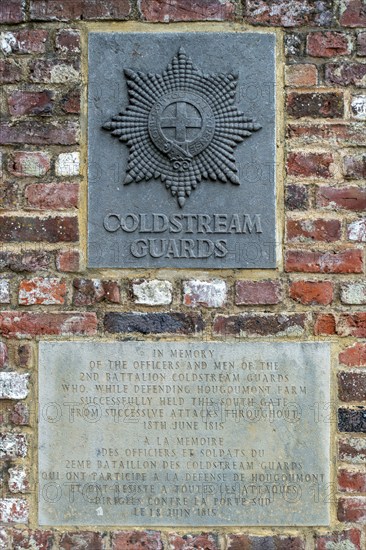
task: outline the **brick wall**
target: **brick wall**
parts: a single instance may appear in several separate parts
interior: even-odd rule
[[[0,436],[0,548],[151,550],[165,549],[178,550],[331,549],[354,550],[366,547],[366,308],[366,284],[364,250],[366,239],[366,128],[366,6],[363,0],[137,0],[4,0],[0,6],[1,37],[0,80],[3,89],[0,98],[0,241],[0,416],[3,424]],[[64,532],[38,529],[36,522],[36,407],[35,402],[37,341],[44,337],[84,337],[160,335],[220,339],[250,338],[303,340],[330,339],[337,355],[335,400],[329,413],[335,440],[335,482],[330,493],[333,520],[331,530],[301,529],[225,529],[208,533],[166,530],[158,531],[85,530]],[[163,270],[87,270],[85,258],[85,183],[81,164],[80,111],[81,65],[80,33],[93,21],[107,22],[129,20],[167,23],[196,21],[243,22],[251,28],[280,27],[284,36],[284,113],[286,168],[284,196],[279,197],[280,209],[284,206],[284,242],[278,246],[284,264],[279,270],[218,272]]]

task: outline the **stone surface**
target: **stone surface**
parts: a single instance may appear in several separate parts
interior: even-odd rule
[[[39,480],[40,486],[39,515],[40,525],[182,525],[328,525],[330,508],[323,498],[314,500],[314,482],[320,495],[325,494],[329,478],[329,424],[325,420],[329,398],[329,345],[321,343],[251,343],[118,342],[110,343],[41,341],[40,345],[39,380]],[[312,453],[304,453],[304,448],[313,448]]]
[[[176,268],[275,267],[275,196],[274,189],[275,141],[274,137],[275,111],[274,34],[246,33],[169,33],[139,34],[93,32],[89,39],[89,160],[89,267],[172,267]],[[185,56],[189,56],[197,71],[199,98],[194,87],[178,97],[162,93],[150,79],[165,72],[175,55],[181,71],[185,71],[187,82],[191,82],[190,69]],[[149,89],[149,100],[144,105],[143,139],[127,145],[120,141],[129,139],[126,128],[137,127],[128,113],[120,120],[111,120],[120,111],[126,113],[128,102],[127,86],[131,88],[138,103],[143,96],[140,91],[144,85]],[[215,96],[220,109],[235,91],[236,100],[231,108],[244,113],[262,127],[247,124],[247,138],[238,137],[245,121],[233,124],[223,115],[219,118],[212,101]],[[228,131],[232,139],[223,145],[218,137]],[[215,75],[215,86],[201,72]],[[232,87],[223,89],[223,74],[228,75],[226,82]],[[137,77],[136,70],[152,76]],[[125,76],[121,79],[122,70],[129,70]],[[105,130],[116,131],[112,136]]]

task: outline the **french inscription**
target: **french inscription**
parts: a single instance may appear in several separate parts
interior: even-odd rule
[[[329,505],[333,493],[329,477],[330,407],[329,384],[329,345],[313,343],[244,343],[124,342],[106,343],[84,342],[41,342],[40,347],[39,390],[39,520],[41,525],[69,525],[73,524],[120,525],[214,526],[219,525],[329,525]]]
[[[275,194],[275,94],[267,92],[275,87],[274,35],[257,33],[155,33],[150,35],[137,33],[89,33],[89,93],[88,110],[89,146],[89,265],[97,267],[249,267],[276,267]],[[261,57],[253,55],[260,47]]]

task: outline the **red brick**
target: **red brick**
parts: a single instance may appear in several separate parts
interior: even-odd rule
[[[112,550],[163,550],[163,546],[159,532],[151,531],[118,531],[113,533],[112,534]]]
[[[265,536],[256,536],[237,534],[230,534],[228,537],[228,543],[227,550],[305,550],[305,540],[299,536],[282,536],[278,535],[272,536],[271,535]]]
[[[197,549],[212,550],[219,550],[220,548],[216,535],[206,533],[195,535],[185,535],[169,534],[169,548],[172,550],[193,550]]]
[[[95,335],[97,328],[97,321],[96,314],[91,312],[85,313],[76,312],[60,313],[34,313],[7,311],[0,311],[0,334],[8,338],[16,338],[46,335],[59,335],[76,334]]]
[[[316,318],[314,329],[314,334],[319,335],[332,335],[336,333],[336,321],[334,315],[330,314],[319,314]]]
[[[9,158],[8,167],[8,171],[13,175],[19,177],[40,177],[45,175],[51,168],[51,161],[49,153],[43,152],[17,151]]]
[[[47,30],[41,29],[24,29],[11,33],[15,39],[15,43],[11,45],[12,52],[19,54],[44,53],[46,50],[47,40],[49,34]]]
[[[8,350],[7,346],[4,342],[0,342],[0,367],[1,369],[7,366],[8,364]]]
[[[5,84],[19,82],[22,77],[22,70],[20,66],[16,62],[0,59],[0,84]]]
[[[357,40],[356,45],[357,51],[357,55],[362,56],[366,56],[366,32],[361,32],[357,34]]]
[[[0,500],[0,522],[7,524],[16,523],[28,523],[29,515],[29,506],[26,500],[22,499],[14,498],[5,498]]]
[[[339,441],[338,448],[339,460],[346,462],[357,464],[366,464],[366,439],[351,437],[353,438],[341,439]]]
[[[67,272],[78,272],[80,268],[80,256],[79,251],[73,250],[60,250],[56,258],[56,266],[58,271]]]
[[[265,280],[267,281],[237,281],[235,288],[235,303],[238,305],[267,305],[280,303],[282,298],[281,285],[278,281]]]
[[[52,123],[40,121],[24,120],[10,125],[6,122],[0,124],[0,144],[18,144],[41,145],[72,145],[79,142],[79,126],[77,122],[72,121],[68,121],[60,123]]]
[[[363,273],[363,252],[359,249],[347,249],[337,252],[317,252],[305,250],[289,250],[286,254],[286,272],[329,273]]]
[[[305,93],[291,92],[287,98],[287,113],[291,116],[297,118],[305,117],[324,118],[342,118],[344,113],[343,94],[334,92],[322,93]]]
[[[288,0],[246,0],[245,20],[254,25],[264,25],[290,27],[313,25],[320,26],[328,26],[332,19],[332,0],[324,0],[321,2],[315,2],[312,0],[291,0],[290,5]]]
[[[64,113],[71,114],[80,114],[80,104],[81,100],[80,95],[80,89],[73,89],[68,92],[61,98],[60,103],[61,109]]]
[[[310,64],[305,64],[299,63],[299,64],[286,65],[285,71],[286,77],[285,76],[286,85],[292,87],[305,87],[316,86],[318,74],[316,65]]]
[[[340,498],[338,502],[338,509],[337,516],[339,521],[344,522],[360,523],[364,523],[366,519],[366,497],[360,496],[358,497]]]
[[[332,176],[330,168],[333,161],[333,157],[331,153],[293,152],[289,152],[287,159],[287,172],[289,176],[304,177],[329,178]]]
[[[9,415],[9,419],[12,424],[16,426],[26,426],[30,424],[30,413],[29,408],[27,404],[22,402],[18,402],[12,408]]]
[[[50,217],[46,218],[14,216],[0,216],[0,240],[7,242],[49,242],[53,243],[58,242],[77,242],[79,237],[78,226],[78,221],[77,217],[66,216],[62,217]]]
[[[333,210],[343,209],[353,211],[361,211],[366,209],[366,190],[361,187],[352,186],[350,187],[343,187],[339,188],[333,187],[318,187],[316,194],[316,207],[327,207]]]
[[[354,345],[347,347],[340,352],[339,357],[339,362],[347,366],[352,367],[366,366],[366,343],[355,343]]]
[[[115,19],[122,20],[127,18],[130,12],[129,0],[34,0],[30,0],[30,14],[31,20],[52,21],[59,20],[57,21],[77,20],[82,19],[86,20],[91,19]]]
[[[56,38],[56,49],[60,50],[63,53],[67,54],[71,54],[80,52],[80,32],[75,29],[62,29],[57,33]]]
[[[361,156],[347,156],[343,158],[343,171],[345,178],[350,179],[366,179],[366,155]]]
[[[73,304],[79,306],[86,306],[95,304],[104,301],[115,303],[120,303],[120,292],[118,283],[115,281],[102,281],[98,279],[78,279],[80,278],[74,280],[73,284],[75,291],[74,289]]]
[[[31,272],[47,270],[50,266],[51,257],[50,253],[42,251],[33,251],[31,250],[24,253],[4,252],[0,252],[0,268],[3,269],[7,268],[15,272]]]
[[[38,277],[31,279],[25,279],[20,282],[19,289],[19,304],[27,306],[32,305],[61,305],[65,303],[65,297],[67,289],[65,281],[55,278],[47,278]]]
[[[286,193],[285,206],[287,210],[306,210],[309,205],[309,191],[307,186],[299,185],[295,184],[291,184],[286,186]]]
[[[366,312],[355,312],[351,314],[342,314],[339,316],[339,320],[337,324],[337,334],[340,336],[350,336],[362,338],[366,338]]]
[[[341,11],[340,24],[347,27],[366,27],[366,7],[363,0],[342,0],[340,9]]]
[[[307,37],[307,54],[314,57],[333,57],[343,55],[350,55],[352,48],[350,35],[340,32],[336,32],[329,31],[325,32],[319,32],[309,33]]]
[[[217,316],[214,321],[213,330],[214,334],[226,336],[234,335],[253,336],[265,336],[278,334],[291,336],[302,334],[304,330],[306,318],[304,314],[283,314],[245,314],[225,316],[221,315]]]
[[[74,532],[68,532],[61,535],[60,544],[59,548],[65,550],[104,550],[103,538],[101,533],[96,532],[80,531]]]
[[[57,183],[53,184],[34,184],[28,185],[25,191],[25,198],[26,196],[28,206],[39,209],[53,209],[51,210],[74,208],[78,208],[79,185],[75,183]]]
[[[13,544],[17,550],[25,549],[34,550],[50,550],[53,548],[54,536],[51,531],[32,530],[13,530]]]
[[[8,98],[9,113],[13,116],[28,115],[51,115],[53,110],[54,101],[53,100],[53,92],[45,90],[41,92],[34,92],[16,91],[11,93]]]
[[[320,282],[322,281],[295,281],[290,284],[289,295],[292,299],[305,305],[329,305],[333,300],[333,284],[328,281]]]
[[[0,23],[4,24],[9,23],[9,24],[22,22],[25,18],[24,9],[24,4],[23,0],[7,0],[0,3]]]
[[[333,547],[334,550],[338,547],[341,550],[342,548],[352,550],[362,550],[361,543],[361,531],[357,529],[350,529],[344,531],[325,534],[316,536],[316,550],[329,550]]]
[[[287,237],[288,241],[293,241],[297,240],[303,242],[319,241],[330,242],[339,240],[341,236],[341,221],[333,219],[329,220],[323,219],[311,219],[287,219]]]
[[[338,391],[339,399],[344,402],[357,401],[361,401],[366,399],[366,373],[362,372],[342,371],[338,373]]]
[[[350,62],[336,62],[334,63],[329,63],[325,65],[325,79],[326,83],[333,85],[348,86],[353,85],[357,87],[364,87],[366,82],[366,64]]]
[[[331,143],[335,144],[354,145],[366,145],[366,131],[365,124],[361,123],[346,123],[330,124],[324,123],[322,124],[308,124],[304,125],[300,124],[289,124],[287,128],[287,137],[291,139],[296,140],[300,143],[312,144],[322,142],[326,143],[328,145]]]
[[[187,0],[183,3],[178,0],[141,0],[140,5],[141,12],[144,19],[154,22],[182,21],[229,20],[233,19],[235,10],[234,4],[228,0]]]

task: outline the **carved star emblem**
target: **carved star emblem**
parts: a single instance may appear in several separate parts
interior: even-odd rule
[[[125,69],[129,98],[129,104],[124,112],[114,117],[102,127],[127,144],[129,153],[125,184],[160,178],[172,195],[176,197],[180,207],[184,206],[186,199],[202,180],[218,180],[224,183],[240,184],[234,154],[235,147],[253,132],[259,130],[261,126],[240,112],[234,104],[235,100],[238,77],[232,74],[205,74],[193,65],[192,61],[182,47],[162,74],[136,72],[130,69]]]

